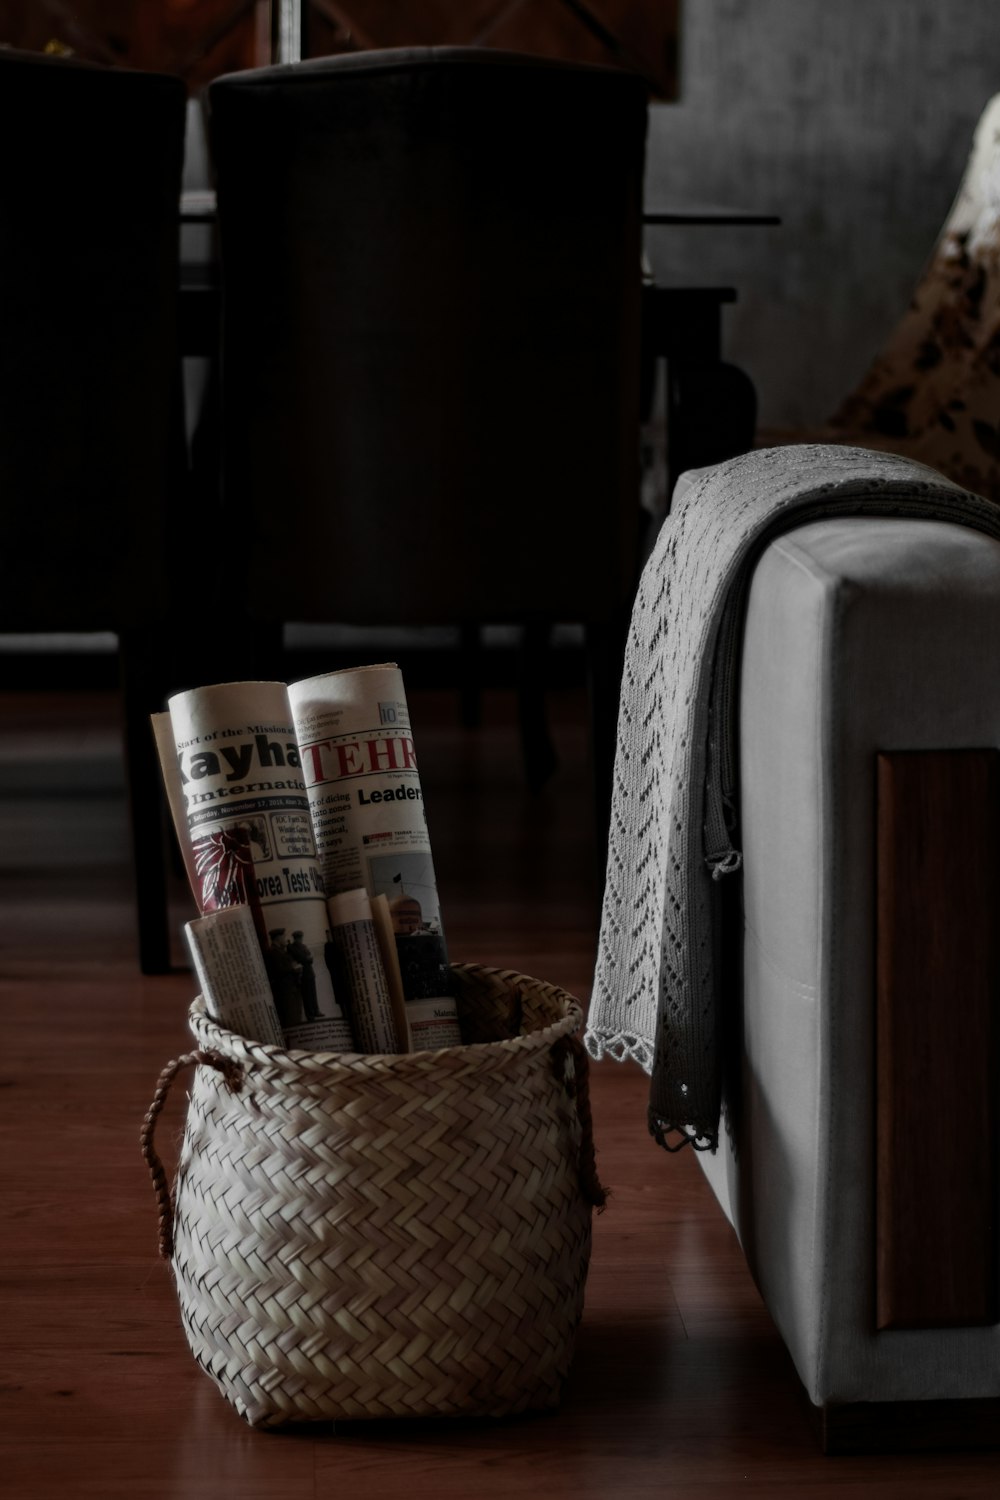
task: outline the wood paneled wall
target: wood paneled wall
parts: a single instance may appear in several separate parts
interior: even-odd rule
[[[0,43],[29,50],[67,50],[88,61],[169,73],[183,78],[193,93],[218,74],[266,64],[272,57],[272,7],[269,0],[7,0],[0,11]]]
[[[302,55],[308,56],[415,45],[460,45],[483,46],[622,67],[647,79],[652,98],[668,99],[676,96],[680,0],[300,0]],[[0,10],[0,44],[40,51],[49,44],[93,61],[163,71],[184,77],[193,92],[222,72],[263,65],[275,57],[279,31],[278,4],[268,0],[6,0]]]

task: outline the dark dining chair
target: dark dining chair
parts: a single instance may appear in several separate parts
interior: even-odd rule
[[[148,719],[169,683],[176,558],[169,554],[183,520],[169,511],[184,464],[176,342],[179,193],[185,117],[185,86],[172,78],[88,65],[75,60],[0,49],[0,263],[3,315],[0,331],[0,500],[4,513],[0,549],[0,631],[23,633],[114,631],[117,637],[142,969],[157,973],[169,964],[160,790]]]
[[[345,56],[231,75],[209,86],[210,135],[216,175],[223,293],[222,404],[226,575],[255,621],[397,626],[518,624],[537,648],[552,621],[583,623],[587,642],[599,806],[610,783],[622,640],[635,582],[638,517],[638,429],[642,190],[647,104],[643,83],[617,70],[560,64],[482,49],[418,48]]]

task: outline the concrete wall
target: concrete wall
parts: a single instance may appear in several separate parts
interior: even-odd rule
[[[650,228],[646,251],[661,282],[735,285],[741,301],[726,313],[726,355],[747,370],[757,384],[762,422],[785,425],[822,421],[854,382],[904,307],[958,186],[976,120],[987,99],[1000,89],[1000,6],[996,0],[684,0],[682,27],[681,100],[651,109],[646,203],[690,197],[771,210],[783,215],[782,228]]]

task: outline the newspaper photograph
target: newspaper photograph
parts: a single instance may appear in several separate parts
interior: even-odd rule
[[[349,1021],[335,994],[333,979],[334,950],[301,761],[285,683],[239,682],[194,689],[171,697],[166,715],[154,715],[154,726],[169,802],[196,903],[201,914],[247,903],[256,919],[264,963],[287,1046],[316,1050],[349,1051],[355,1047]]]
[[[364,887],[370,897],[385,896],[390,913],[405,997],[409,1032],[414,1050],[457,1045],[461,1040],[451,988],[448,957],[410,719],[401,672],[394,663],[340,670],[291,684],[288,691],[313,822],[320,870],[329,896]]]

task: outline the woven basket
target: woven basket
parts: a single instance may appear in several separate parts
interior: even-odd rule
[[[172,1260],[182,1318],[191,1351],[239,1414],[257,1428],[294,1422],[459,1414],[499,1416],[556,1405],[570,1364],[590,1253],[591,1207],[604,1201],[594,1170],[579,1004],[559,988],[514,973],[458,965],[454,967],[465,1046],[396,1056],[310,1053],[251,1043],[210,1021],[199,998],[191,1007],[190,1022],[198,1050],[167,1065],[144,1125],[142,1144],[160,1205],[161,1254]],[[191,1063],[197,1065],[173,1194],[154,1150],[153,1129],[174,1076]]]

